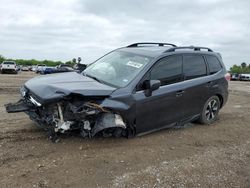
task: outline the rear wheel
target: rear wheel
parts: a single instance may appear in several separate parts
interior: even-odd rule
[[[203,108],[202,114],[201,115],[198,121],[199,123],[204,124],[211,124],[215,121],[217,120],[219,111],[220,109],[220,101],[218,97],[216,96],[212,96],[212,97],[208,99]]]

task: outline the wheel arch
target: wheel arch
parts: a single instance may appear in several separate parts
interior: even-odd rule
[[[220,102],[220,108],[222,108],[224,101],[223,96],[220,94],[215,94],[215,96],[217,96],[219,98]]]
[[[111,113],[102,113],[97,119],[92,131],[92,135],[93,137],[98,133],[106,129],[111,128],[121,128],[125,130],[127,127],[127,126],[120,115],[119,114]]]

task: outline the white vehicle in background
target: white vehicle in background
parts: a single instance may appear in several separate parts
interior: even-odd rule
[[[250,74],[240,74],[240,80],[243,81],[250,81]]]
[[[21,69],[23,71],[29,71],[29,67],[27,66],[22,66]]]
[[[31,71],[36,72],[37,65],[36,67],[36,65],[32,65]]]
[[[41,73],[46,67],[46,65],[44,64],[38,64],[36,67],[35,72],[37,73]]]
[[[18,72],[16,63],[13,61],[3,61],[2,65],[1,63],[1,67],[0,69],[2,74],[5,73],[13,73],[17,74]]]

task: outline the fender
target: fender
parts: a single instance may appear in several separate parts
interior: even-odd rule
[[[97,119],[95,125],[92,130],[92,137],[93,137],[99,132],[105,129],[110,128],[118,127],[121,128],[126,129],[126,126],[120,115],[111,113],[102,113]]]

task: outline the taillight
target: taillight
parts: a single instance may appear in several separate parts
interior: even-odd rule
[[[230,73],[226,73],[225,75],[225,79],[228,81],[230,81],[231,77]]]

